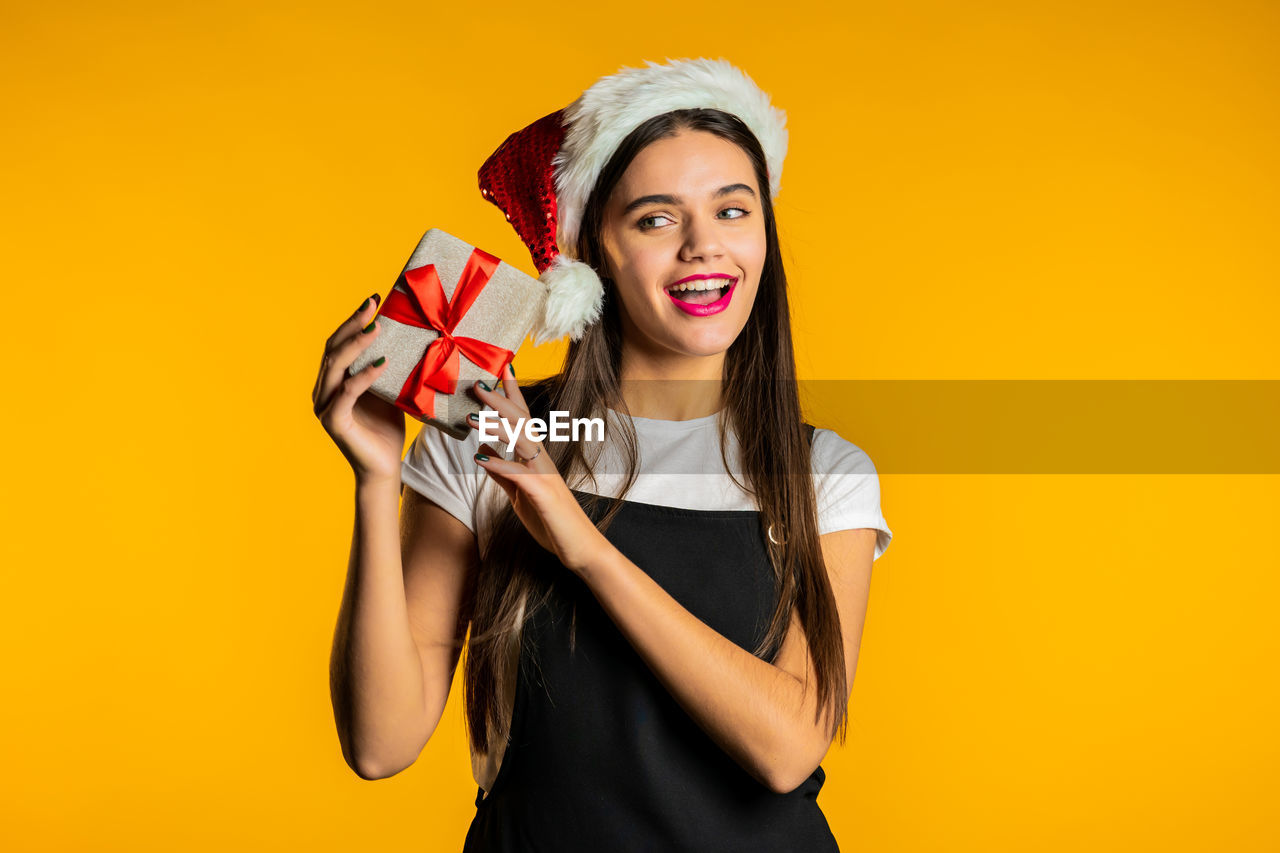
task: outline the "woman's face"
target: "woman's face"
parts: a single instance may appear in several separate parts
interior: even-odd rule
[[[632,161],[604,207],[602,241],[620,305],[626,342],[657,355],[710,356],[726,351],[746,324],[757,293],[766,252],[765,224],[755,172],[749,156],[735,144],[705,131],[686,130],[648,145]]]

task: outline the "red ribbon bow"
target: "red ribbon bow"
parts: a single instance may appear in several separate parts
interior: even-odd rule
[[[392,289],[378,315],[410,326],[433,329],[439,332],[403,385],[396,403],[403,410],[420,419],[434,417],[434,393],[452,394],[456,392],[460,365],[459,352],[495,377],[500,375],[515,353],[493,344],[469,337],[455,337],[452,333],[497,269],[499,259],[479,249],[474,249],[466,264],[451,299],[446,301],[444,289],[434,265],[428,265],[404,272],[407,290]]]

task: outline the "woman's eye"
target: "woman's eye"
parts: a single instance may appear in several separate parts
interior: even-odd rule
[[[735,219],[748,215],[748,210],[741,208],[728,208],[721,211],[720,214],[722,218]]]
[[[659,227],[657,221],[662,220],[671,221],[668,217],[661,215],[653,215],[639,220],[638,226],[643,230]]]

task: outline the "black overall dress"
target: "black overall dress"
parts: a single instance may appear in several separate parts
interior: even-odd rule
[[[465,840],[464,853],[684,851],[789,851],[820,853],[839,849],[816,799],[826,777],[820,766],[790,794],[776,794],[751,777],[702,731],[659,681],[582,582],[548,552],[538,548],[536,557],[558,572],[549,605],[531,616],[522,639],[509,741],[489,795],[478,789],[475,815]],[[775,604],[774,581],[756,511],[702,511],[626,501],[605,533],[610,542],[699,619],[749,652],[765,634]],[[570,652],[570,616],[576,606],[576,648]],[[601,500],[592,520],[604,514]]]

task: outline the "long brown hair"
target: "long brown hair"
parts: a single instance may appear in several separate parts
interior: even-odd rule
[[[760,529],[776,575],[777,606],[765,637],[752,653],[772,663],[797,611],[817,673],[818,721],[826,714],[829,728],[843,743],[847,728],[847,686],[842,636],[836,605],[820,547],[808,442],[799,402],[786,285],[764,155],[758,140],[738,117],[711,108],[672,111],[645,121],[623,140],[597,180],[584,211],[577,255],[605,278],[603,318],[570,345],[560,374],[530,385],[525,398],[543,400],[543,408],[602,417],[606,408],[627,412],[620,388],[622,329],[619,306],[609,280],[601,233],[606,202],[633,159],[649,144],[687,130],[708,132],[738,145],[753,161],[766,233],[766,255],[755,303],[744,328],[727,351],[722,381],[721,454],[724,458],[730,427],[739,441],[741,469],[760,512]],[[550,596],[552,578],[542,577],[528,565],[527,556],[538,548],[507,501],[497,516],[476,577],[464,675],[466,721],[474,749],[488,753],[490,734],[510,729],[510,668],[518,657],[523,623]],[[592,475],[592,461],[581,442],[547,442],[546,450],[567,482]],[[638,466],[636,433],[628,418],[621,418],[620,448],[629,462],[621,497],[635,481]],[[622,506],[621,499],[585,495],[588,512],[602,500],[608,508],[596,525],[603,532]]]

